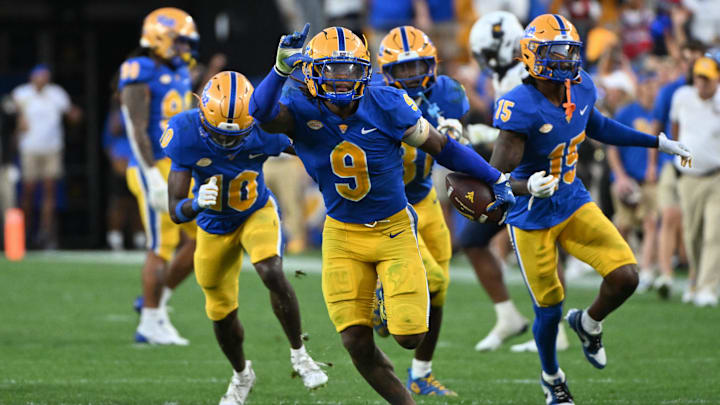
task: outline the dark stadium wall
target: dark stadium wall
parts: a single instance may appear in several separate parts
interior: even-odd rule
[[[84,110],[85,118],[81,126],[66,129],[65,176],[61,184],[58,212],[61,248],[99,248],[104,245],[105,213],[107,186],[103,179],[110,170],[100,145],[100,136],[111,93],[110,81],[124,58],[137,47],[144,15],[157,8],[167,6],[182,8],[195,18],[201,38],[199,61],[206,62],[214,53],[221,52],[227,55],[227,69],[240,71],[256,82],[273,65],[277,41],[285,28],[273,1],[82,1],[36,1],[10,2],[2,0],[0,4],[0,97],[7,95],[14,87],[27,81],[28,72],[36,63],[45,62],[53,69],[53,80],[67,90],[74,102]],[[3,132],[2,137],[11,136]]]

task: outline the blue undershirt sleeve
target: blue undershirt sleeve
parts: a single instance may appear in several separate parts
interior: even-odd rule
[[[251,116],[255,118],[258,122],[263,123],[268,122],[275,118],[279,112],[279,107],[278,102],[281,96],[283,86],[287,78],[276,71],[274,67],[271,71],[255,89],[250,99],[249,112]]]
[[[588,136],[594,139],[607,144],[619,146],[636,146],[654,148],[658,147],[658,137],[641,132],[606,117],[595,108],[594,108],[587,123],[586,132]]]
[[[471,148],[463,146],[452,138],[448,137],[448,141],[443,149],[434,157],[437,162],[448,169],[464,173],[476,178],[480,179],[490,185],[494,184],[502,173],[492,166]]]

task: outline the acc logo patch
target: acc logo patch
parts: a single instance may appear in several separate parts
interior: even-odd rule
[[[206,167],[212,164],[212,163],[211,159],[207,158],[201,158],[196,162],[196,166],[202,167]]]
[[[318,130],[324,127],[323,123],[317,120],[311,120],[306,123],[308,127],[314,130]]]
[[[540,127],[539,132],[544,134],[548,133],[553,129],[553,125],[549,123],[547,123]]]
[[[171,75],[167,74],[163,74],[159,79],[159,81],[163,84],[169,84],[172,80],[172,79]]]

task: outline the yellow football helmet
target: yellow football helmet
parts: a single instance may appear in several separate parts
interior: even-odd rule
[[[577,30],[565,17],[555,14],[545,14],[537,17],[526,27],[524,35],[520,42],[522,60],[531,76],[537,79],[564,82],[568,80],[576,82],[580,81],[579,69],[582,62],[581,53],[582,44]]]
[[[200,97],[199,109],[201,122],[204,128],[203,134],[211,143],[225,151],[235,149],[241,146],[243,140],[250,132],[254,125],[254,119],[249,113],[249,102],[254,89],[249,80],[242,74],[232,71],[223,71],[213,76],[206,84]]]
[[[194,54],[199,38],[193,18],[183,10],[171,7],[165,7],[154,10],[146,16],[143,23],[142,34],[140,41],[142,47],[151,49],[156,55],[166,60],[173,61],[179,58],[179,62],[183,62],[191,65],[194,64]],[[190,46],[190,52],[179,52],[176,43],[180,41],[187,42]]]
[[[378,60],[381,72],[385,79],[387,84],[406,90],[413,97],[425,92],[434,84],[437,71],[437,50],[427,35],[421,30],[411,26],[401,26],[393,29],[383,38],[379,49]]]
[[[310,40],[305,49],[305,54],[313,60],[303,63],[302,70],[305,82],[310,93],[314,97],[325,98],[336,104],[346,104],[363,96],[364,90],[370,80],[372,72],[369,53],[366,41],[362,40],[349,29],[341,27],[331,27],[323,30]]]

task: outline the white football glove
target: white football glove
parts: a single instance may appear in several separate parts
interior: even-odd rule
[[[554,194],[556,187],[559,182],[558,178],[551,175],[545,175],[546,171],[539,171],[530,176],[527,182],[527,189],[533,197],[540,198],[548,198]]]
[[[217,185],[217,177],[212,177],[209,182],[200,186],[196,199],[199,207],[205,209],[214,206],[217,202],[217,200],[219,189]]]
[[[658,150],[669,154],[676,155],[680,156],[681,160],[681,164],[683,167],[687,166],[692,168],[692,152],[688,147],[681,143],[667,138],[664,133],[660,133],[658,141]]]
[[[150,206],[155,210],[161,212],[168,212],[168,186],[166,181],[159,169],[156,167],[152,167],[143,172],[148,186],[148,201]]]
[[[499,134],[500,130],[496,128],[483,124],[470,124],[467,128],[468,135],[470,142],[474,145],[494,142],[497,138]]]
[[[441,134],[445,134],[450,137],[454,139],[464,145],[469,143],[468,139],[464,135],[463,127],[462,123],[458,120],[453,118],[447,119],[439,115],[438,120],[438,125],[436,128]]]

